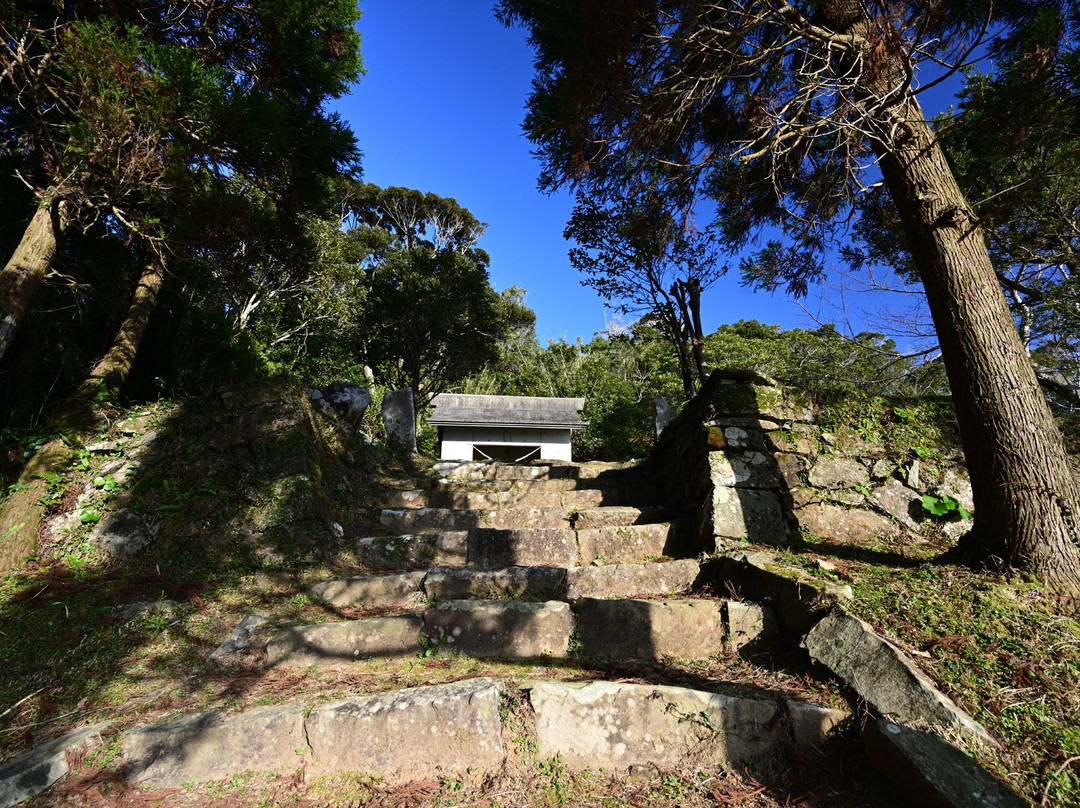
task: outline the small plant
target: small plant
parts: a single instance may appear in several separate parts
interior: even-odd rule
[[[912,418],[914,414],[911,410],[900,407],[894,407],[893,412],[896,417],[902,422],[907,422]]]
[[[102,517],[100,512],[92,508],[85,508],[81,510],[79,518],[80,523],[85,524],[91,524],[100,521]]]
[[[115,480],[112,475],[106,475],[104,476],[99,476],[94,478],[93,482],[94,486],[107,492],[115,491],[118,487],[118,484]]]
[[[921,505],[926,512],[933,516],[950,520],[963,520],[970,519],[972,515],[956,498],[950,495],[939,497],[928,494],[921,497]]]
[[[422,660],[429,659],[437,655],[447,643],[447,637],[441,634],[437,637],[430,637],[420,636],[420,642],[421,650],[417,656]]]

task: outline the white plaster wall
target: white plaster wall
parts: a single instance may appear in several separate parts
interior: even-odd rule
[[[528,429],[482,428],[442,426],[441,460],[472,460],[474,444],[496,444],[507,445],[516,444],[541,446],[539,459],[562,460],[571,461],[571,430],[545,429]]]

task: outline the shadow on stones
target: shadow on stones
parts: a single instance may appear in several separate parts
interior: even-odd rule
[[[88,456],[92,466],[84,475],[73,469],[65,478],[64,508],[70,508],[79,490],[92,492],[94,510],[132,514],[129,525],[143,526],[130,547],[146,544],[128,556],[120,542],[115,560],[91,563],[94,523],[81,523],[76,509],[58,534],[42,538],[49,552],[65,561],[32,560],[5,580],[0,610],[4,674],[0,681],[0,704],[14,707],[0,716],[0,759],[8,758],[73,726],[103,720],[131,721],[138,711],[167,710],[197,704],[201,710],[234,701],[260,682],[261,676],[215,668],[205,660],[245,613],[300,593],[304,571],[326,563],[339,547],[337,524],[344,535],[357,530],[369,516],[356,507],[355,481],[364,477],[349,439],[328,416],[313,412],[300,386],[277,382],[270,386],[185,401],[153,424],[145,420],[129,435],[114,424],[104,447]],[[106,474],[122,483],[110,496],[92,484],[93,476]],[[232,604],[235,615],[210,612],[212,602]]]

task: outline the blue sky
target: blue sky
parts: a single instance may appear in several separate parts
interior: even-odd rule
[[[580,276],[569,264],[563,230],[573,203],[568,193],[547,196],[535,189],[539,166],[521,129],[532,74],[532,53],[522,29],[505,29],[494,19],[490,0],[468,0],[452,3],[441,0],[362,0],[360,26],[366,75],[335,107],[353,127],[362,150],[365,180],[384,186],[400,185],[455,198],[489,227],[480,244],[491,255],[491,281],[498,290],[517,284],[528,291],[527,303],[536,311],[539,340],[582,337],[587,340],[610,325],[612,314],[593,291],[580,285]],[[741,287],[734,272],[711,289],[702,300],[706,331],[740,319],[756,319],[788,328],[815,325],[799,306],[782,294],[755,293]],[[820,290],[812,290],[806,305],[826,320],[837,319],[836,309],[822,302]],[[876,303],[852,301],[848,313],[859,325],[859,306]]]

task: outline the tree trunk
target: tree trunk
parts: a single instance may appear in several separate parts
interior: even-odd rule
[[[916,100],[910,96],[885,113],[900,120],[903,134],[889,142],[883,139],[876,144],[883,177],[900,214],[925,290],[952,390],[974,495],[974,528],[959,544],[966,557],[981,559],[997,558],[1008,565],[1030,570],[1065,595],[1080,594],[1080,554],[1076,545],[1080,500],[1063,442],[1021,341],[988,254],[987,247],[931,129]],[[897,121],[879,121],[886,130]]]
[[[41,474],[48,472],[62,473],[75,454],[64,437],[88,428],[93,423],[94,405],[102,394],[116,395],[126,381],[164,279],[164,270],[156,256],[146,265],[135,292],[128,312],[111,346],[76,392],[65,403],[53,418],[49,431],[65,436],[55,438],[40,448],[30,459],[23,470],[13,492],[0,509],[0,571],[10,569],[36,553],[38,536],[47,509],[42,503],[48,484]]]
[[[15,335],[28,313],[35,294],[51,267],[58,245],[58,236],[62,229],[58,204],[55,219],[51,206],[39,207],[27,227],[21,240],[7,264],[0,273],[0,358],[4,355],[14,339]]]

